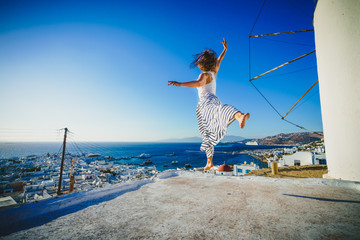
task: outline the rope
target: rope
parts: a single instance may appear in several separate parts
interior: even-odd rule
[[[249,34],[249,36],[252,34],[252,30],[253,31],[256,24],[258,20],[263,9],[266,2],[266,0],[264,0],[260,10],[253,25]],[[251,38],[249,37],[249,75],[249,79],[251,79],[251,53],[250,55],[251,48],[250,43],[251,45]]]
[[[304,46],[309,46],[313,47],[315,45],[313,44],[308,44],[296,42],[285,41],[281,40],[277,40],[270,38],[261,38],[259,39],[271,41],[284,43],[289,44]]]
[[[293,112],[299,108],[305,103],[308,101],[314,96],[318,93],[319,93],[319,90],[318,90],[315,92],[306,99],[296,106],[292,111]]]
[[[316,132],[310,130],[286,119],[282,118],[282,116],[279,112],[270,102],[261,92],[254,84],[253,82],[250,82],[259,93],[267,102],[273,109],[281,118],[283,120],[299,128],[312,133],[316,134],[320,136],[323,136],[321,135]]]
[[[254,84],[253,82],[250,82],[259,93],[268,103],[279,116],[282,117],[282,116],[279,112],[270,102],[261,92]]]
[[[300,11],[306,15],[311,18],[313,18],[313,16],[308,13],[301,8],[299,7],[291,1],[289,0],[285,0],[294,7],[298,9]]]
[[[272,69],[251,79],[248,81],[252,81],[265,75],[276,70],[293,62],[298,60],[311,54],[315,52],[315,50],[314,50],[310,52],[301,56],[291,60]]]
[[[319,80],[317,80],[302,96],[298,100],[290,109],[282,118],[283,120],[291,111],[298,103],[313,87],[317,84]]]
[[[250,36],[252,32],[260,16],[264,6],[266,2],[266,0],[264,0],[261,8],[254,23],[250,32],[249,34]]]
[[[251,78],[251,38],[254,37],[259,37],[275,35],[286,34],[291,33],[304,32],[313,31],[313,29],[311,30],[303,30],[287,32],[282,32],[270,34],[255,35],[251,35],[254,28],[259,18],[265,4],[266,0],[264,0],[264,1],[255,21],[253,25],[249,34],[249,80],[250,82],[253,86],[266,101],[272,108],[281,118],[283,120],[290,124],[291,124],[299,128],[317,135],[322,136],[316,132],[310,130],[295,123],[288,120],[284,119],[280,113],[271,103],[262,93],[255,85],[252,81],[273,71],[302,58],[311,54],[315,52],[315,50],[292,60],[272,69],[264,73],[253,78]]]
[[[311,66],[313,67],[309,67],[301,69],[294,71],[284,73],[280,74],[278,74],[270,76],[262,77],[262,79],[273,78],[279,77],[287,75],[290,75],[296,73],[305,71],[316,68],[316,66]]]

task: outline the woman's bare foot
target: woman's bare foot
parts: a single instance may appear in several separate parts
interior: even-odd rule
[[[206,171],[210,170],[213,166],[214,165],[210,165],[208,166],[207,164],[204,168],[204,171]]]
[[[211,159],[209,158],[205,167],[204,166],[204,171],[210,170],[213,166],[212,157]]]
[[[250,114],[248,113],[243,114],[239,112],[234,115],[236,116],[234,116],[237,121],[239,121],[240,128],[243,129],[245,125],[245,122],[250,118]]]
[[[208,163],[204,168],[205,172],[206,170],[210,170],[213,166],[212,162],[211,164]]]

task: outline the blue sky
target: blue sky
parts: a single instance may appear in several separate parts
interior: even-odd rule
[[[27,140],[54,140],[53,135],[35,134],[67,127],[85,141],[154,141],[169,138],[199,136],[195,112],[198,99],[196,89],[167,86],[167,81],[190,81],[196,79],[201,70],[188,68],[194,54],[200,52],[205,48],[211,48],[219,54],[222,50],[221,40],[224,36],[228,42],[228,50],[217,77],[217,94],[222,102],[236,106],[240,111],[252,113],[244,131],[235,124],[229,127],[228,134],[242,136],[247,138],[262,137],[283,132],[297,132],[299,129],[281,120],[249,82],[249,51],[248,36],[262,4],[263,0],[239,1],[40,1],[0,1],[0,141]],[[254,83],[283,115],[317,79],[315,53],[269,75],[273,77],[255,80]],[[252,77],[296,57],[315,49],[313,32],[251,40],[251,65]],[[311,0],[268,0],[252,33],[256,34],[295,30],[312,29],[312,17],[315,3]],[[322,131],[321,112],[317,86],[307,95],[308,100],[286,118],[314,131]],[[30,136],[25,134],[28,129],[34,130]]]

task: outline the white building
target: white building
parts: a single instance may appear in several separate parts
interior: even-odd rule
[[[283,148],[283,152],[286,154],[291,154],[296,152],[297,150],[297,148],[295,147],[291,148]]]
[[[27,193],[30,192],[42,192],[44,186],[40,184],[36,184],[38,185],[27,185],[25,186],[25,190]]]
[[[290,155],[283,155],[281,159],[279,161],[279,167],[294,166],[310,165],[314,164],[314,155],[312,152],[306,151],[300,151]],[[271,164],[270,161],[269,164]],[[271,166],[272,165],[268,166],[271,167]]]
[[[253,162],[250,164],[246,164],[246,162],[243,163],[245,164],[238,165],[234,165],[233,175],[234,174],[236,176],[242,176],[248,173],[249,173],[254,170],[259,169],[259,166],[253,163]]]
[[[95,179],[95,176],[94,175],[90,173],[85,173],[87,174],[82,174],[81,177],[82,180],[91,180]]]
[[[326,154],[324,153],[315,153],[314,158],[314,164],[322,164],[326,165],[327,164],[326,161]]]
[[[224,165],[221,165],[217,168],[216,173],[216,174],[221,175],[227,176],[231,176],[233,175],[233,171],[231,167],[227,165],[223,164]]]
[[[48,180],[42,181],[40,185],[43,186],[47,187],[51,186],[55,186],[54,180],[52,179],[50,180]]]

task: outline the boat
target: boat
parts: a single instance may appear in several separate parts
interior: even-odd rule
[[[149,159],[145,161],[144,164],[147,165],[152,164],[152,161]]]
[[[178,164],[178,161],[172,161],[171,164],[176,165],[174,164]]]
[[[257,141],[248,141],[250,142],[246,142],[246,145],[259,145]]]
[[[176,154],[174,153],[170,153],[172,154],[166,154],[163,156],[167,156],[171,157],[172,156],[176,156]]]
[[[185,164],[185,168],[190,168],[191,166],[191,164]]]
[[[139,155],[138,158],[150,158],[151,156],[152,155],[148,154],[143,153]]]
[[[168,167],[168,165],[166,164],[164,165],[162,166],[164,167]]]

